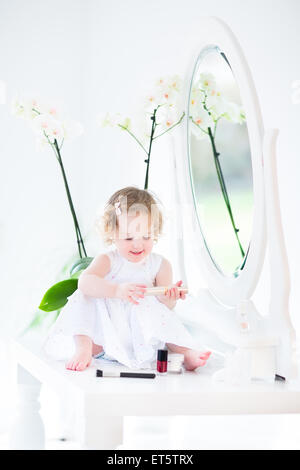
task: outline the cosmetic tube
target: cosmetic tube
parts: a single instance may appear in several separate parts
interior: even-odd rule
[[[145,296],[152,295],[156,296],[161,295],[165,295],[168,289],[168,288],[175,287],[175,286],[164,287],[162,286],[157,286],[153,287],[147,287],[144,293]],[[188,294],[188,288],[182,286],[178,286],[178,291],[184,293],[184,294]]]

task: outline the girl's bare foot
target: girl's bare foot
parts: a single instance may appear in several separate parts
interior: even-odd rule
[[[211,354],[211,352],[209,351],[199,351],[189,349],[189,350],[185,351],[184,356],[184,365],[186,370],[190,371],[194,370],[198,367],[205,366],[206,362]]]
[[[72,358],[67,362],[66,367],[67,369],[71,370],[82,371],[86,369],[90,364],[92,359],[92,355],[90,349],[90,348],[86,349],[81,349],[77,351],[76,352]]]

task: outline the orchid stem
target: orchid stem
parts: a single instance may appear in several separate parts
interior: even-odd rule
[[[127,127],[123,126],[120,124],[118,124],[119,127],[128,132],[141,147],[148,156],[148,152],[147,151],[142,144],[136,137]]]
[[[150,138],[148,154],[148,159],[144,161],[147,163],[146,175],[145,179],[144,188],[145,190],[148,189],[149,170],[150,160],[151,153],[153,140],[156,127],[156,114],[159,107],[159,105],[154,111],[150,119],[152,120],[152,126]]]
[[[82,250],[86,258],[87,256],[79,225],[75,211],[71,195],[69,188],[65,171],[64,167],[60,153],[60,149],[58,145],[57,140],[55,139],[53,144],[52,144],[56,152],[58,161],[60,165],[64,182],[65,187],[70,208],[75,228],[76,235],[79,254],[80,258],[83,258],[82,254]]]
[[[239,229],[236,227],[232,211],[228,194],[224,178],[219,160],[219,154],[216,149],[214,137],[210,127],[208,127],[208,133],[210,138],[213,151],[215,165],[219,182],[223,196],[229,215],[234,232],[235,236],[237,240],[242,257],[244,257],[245,253],[242,246],[238,235]]]

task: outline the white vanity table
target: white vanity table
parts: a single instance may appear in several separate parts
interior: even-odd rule
[[[83,448],[98,449],[113,449],[122,444],[123,434],[123,416],[151,416],[259,414],[300,413],[300,383],[296,381],[267,383],[258,381],[246,386],[230,385],[212,381],[210,373],[206,373],[205,368],[199,373],[189,372],[179,375],[158,376],[154,379],[110,378],[97,378],[95,364],[83,372],[78,373],[66,370],[63,362],[50,360],[36,349],[16,341],[12,346],[18,366],[19,400],[19,415],[12,431],[11,444],[12,449],[43,449],[45,441],[43,424],[39,414],[39,405],[38,400],[41,384],[46,384],[58,393],[70,398],[75,405],[78,414],[74,434],[81,443]]]
[[[178,190],[175,195],[177,204],[184,204],[184,227],[178,223],[178,232],[183,232],[183,238],[176,240],[182,277],[187,285],[191,284],[185,258],[184,232],[190,221],[197,222],[192,244],[194,258],[204,271],[207,288],[198,290],[195,303],[195,315],[185,316],[186,324],[203,326],[228,345],[253,352],[257,364],[263,364],[262,376],[269,368],[274,377],[273,365],[276,373],[287,378],[285,382],[270,380],[253,380],[247,384],[213,381],[210,369],[204,367],[200,373],[186,372],[181,375],[158,376],[154,379],[96,378],[94,365],[84,372],[66,371],[64,363],[54,361],[44,356],[39,347],[17,341],[12,345],[18,367],[18,381],[20,389],[19,417],[12,432],[12,448],[44,448],[44,434],[37,403],[40,387],[44,383],[58,392],[75,400],[78,412],[76,435],[85,448],[113,449],[122,443],[123,416],[148,416],[300,413],[300,383],[295,362],[294,333],[288,310],[289,284],[288,267],[281,224],[276,174],[275,151],[276,131],[264,131],[254,85],[246,62],[238,43],[227,26],[215,18],[204,18],[199,25],[199,33],[202,38],[186,76],[186,123],[175,146],[174,174]],[[214,167],[203,167],[204,155],[212,155],[211,148],[202,139],[203,128],[208,129],[203,110],[197,114],[192,111],[193,94],[199,98],[199,83],[208,72],[211,66],[217,78],[224,77],[223,94],[229,93],[239,107],[242,102],[244,114],[239,123],[233,124],[234,117],[222,128],[225,121],[220,120],[215,136]],[[271,298],[269,310],[262,317],[250,300],[259,280],[267,244],[270,260]],[[236,312],[238,304],[247,300],[250,310],[245,321],[251,325],[249,334],[238,336]],[[218,209],[217,217],[225,223],[216,230],[209,212],[214,205]],[[236,167],[225,166],[231,155],[226,142],[226,138],[236,151]],[[236,79],[231,85],[228,72]],[[224,242],[221,251],[216,240]],[[217,194],[221,195],[219,201],[212,199]],[[213,181],[213,170],[218,177]],[[240,109],[231,105],[231,111]],[[222,152],[228,153],[224,161]],[[257,366],[251,376],[257,374]],[[239,205],[246,200],[248,205]]]

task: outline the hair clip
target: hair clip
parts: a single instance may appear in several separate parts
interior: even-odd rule
[[[121,202],[117,202],[114,204],[115,208],[116,215],[120,215],[121,214],[120,203]]]

